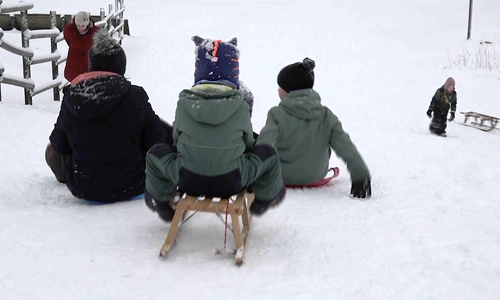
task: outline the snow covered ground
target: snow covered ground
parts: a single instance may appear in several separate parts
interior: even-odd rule
[[[72,197],[69,191],[54,179],[42,156],[61,103],[52,101],[50,91],[34,97],[34,106],[24,106],[23,89],[1,85],[0,124],[0,299],[288,299],[500,299],[500,154],[500,131],[485,132],[459,125],[462,115],[448,126],[448,139],[429,135],[426,113],[432,95],[450,75],[457,79],[458,111],[476,111],[500,117],[500,45],[500,1],[490,0],[474,2],[472,40],[466,41],[468,1],[402,0],[330,0],[196,0],[174,1],[145,0],[125,2],[131,34],[123,40],[128,62],[126,74],[133,83],[144,87],[157,114],[172,122],[178,93],[192,84],[194,69],[194,45],[190,39],[192,35],[228,40],[234,36],[239,38],[241,78],[255,94],[253,121],[256,132],[263,127],[268,109],[278,103],[276,75],[283,66],[310,57],[316,61],[316,88],[325,103],[340,119],[372,171],[373,197],[365,202],[349,198],[350,178],[343,162],[333,156],[330,164],[341,168],[341,175],[330,186],[313,190],[290,190],[282,206],[254,220],[244,267],[234,267],[232,259],[212,255],[212,250],[223,245],[224,225],[212,215],[198,214],[186,223],[170,255],[164,262],[157,257],[169,227],[148,211],[142,200],[102,206],[89,205]],[[101,0],[74,1],[36,0],[32,13],[47,13],[50,9],[67,15],[86,9],[95,14],[109,3]],[[21,59],[0,48],[0,60],[7,74],[22,76]],[[490,62],[497,65],[491,70],[474,67],[481,41],[493,42],[486,50]],[[50,67],[46,64],[32,67],[33,78],[38,84],[50,80]],[[49,53],[49,40],[33,40],[30,47],[39,54]],[[19,31],[5,31],[4,39],[20,45]],[[459,60],[468,50],[471,54],[467,67]],[[68,48],[60,42],[60,51],[64,56]]]

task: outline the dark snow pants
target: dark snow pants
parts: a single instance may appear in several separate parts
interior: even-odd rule
[[[53,150],[49,144],[47,151],[46,156],[48,156],[47,163],[51,169],[55,176],[58,181],[62,183],[66,183],[67,179],[66,178],[70,165],[72,159],[72,155],[63,155],[58,152]]]
[[[157,144],[149,150],[146,156],[146,190],[157,201],[169,202],[177,190],[196,196],[204,195],[208,197],[229,197],[236,194],[250,186],[255,195],[255,200],[266,202],[274,200],[283,186],[279,159],[273,147],[266,145],[259,145],[240,156],[240,167],[228,173],[215,176],[204,176],[193,172],[183,167],[183,156],[178,153],[175,147],[165,144]]]
[[[430,131],[435,134],[440,135],[446,133],[445,129],[447,128],[447,110],[445,113],[444,111],[439,113],[438,115],[436,111],[435,111],[431,122],[429,126]]]

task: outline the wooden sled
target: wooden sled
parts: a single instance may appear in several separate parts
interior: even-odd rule
[[[236,247],[235,260],[235,264],[239,266],[243,263],[249,235],[251,222],[251,215],[248,210],[254,198],[254,194],[248,194],[245,189],[236,196],[235,202],[231,202],[230,198],[223,198],[218,201],[208,197],[203,199],[189,195],[170,205],[175,209],[175,213],[168,234],[160,252],[160,257],[165,257],[168,253],[176,237],[179,225],[185,218],[188,211],[203,212],[209,212],[217,214],[226,214],[226,209],[231,218],[231,222]],[[240,225],[240,215],[242,220],[242,229]]]
[[[332,171],[334,173],[330,176],[313,183],[302,185],[295,185],[285,184],[285,187],[290,188],[311,188],[320,187],[325,185],[335,178],[338,177],[340,172],[338,167],[328,168],[328,172]]]
[[[475,112],[470,111],[468,112],[461,112],[462,115],[463,113],[465,117],[463,123],[458,123],[465,126],[471,127],[487,132],[491,131],[494,129],[499,129],[495,127],[500,119],[495,117]],[[467,121],[471,118],[475,119],[469,124],[467,124]]]

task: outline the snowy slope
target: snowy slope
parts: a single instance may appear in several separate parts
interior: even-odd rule
[[[192,84],[194,69],[194,46],[191,35],[228,40],[234,36],[239,38],[241,78],[255,94],[253,122],[256,131],[263,127],[268,109],[278,103],[276,77],[282,66],[310,57],[316,61],[316,88],[323,101],[340,119],[372,171],[373,198],[365,202],[349,198],[350,178],[343,162],[333,156],[330,164],[339,166],[342,174],[329,186],[314,190],[290,190],[283,205],[253,222],[246,262],[241,268],[234,268],[232,259],[212,256],[213,249],[223,246],[224,226],[216,217],[200,213],[187,222],[166,262],[157,257],[169,227],[148,211],[142,200],[96,207],[73,198],[65,187],[55,181],[42,156],[61,103],[51,101],[51,91],[34,97],[34,106],[24,107],[23,89],[3,85],[0,107],[0,299],[168,299],[181,296],[186,299],[396,299],[500,299],[500,190],[497,184],[500,173],[500,130],[487,133],[459,125],[462,116],[448,126],[449,139],[429,135],[426,111],[433,93],[451,75],[457,81],[458,111],[478,111],[500,117],[500,68],[491,71],[458,64],[458,58],[466,50],[475,54],[481,40],[492,41],[490,60],[498,62],[500,37],[500,1],[491,0],[474,3],[472,40],[466,41],[468,1],[394,0],[311,1],[295,0],[209,0],[163,1],[125,1],[132,36],[125,36],[124,45],[128,61],[126,74],[133,83],[144,87],[157,114],[172,122],[178,93]],[[104,2],[89,0],[77,5],[71,1],[35,0],[32,13],[91,11],[97,15]],[[22,76],[21,59],[0,49],[0,60],[8,74]],[[36,65],[31,72],[36,83],[50,80],[50,67]],[[30,46],[41,54],[50,52],[48,40],[34,40]],[[20,46],[20,32],[6,30],[4,38]],[[68,49],[60,43],[61,55]]]

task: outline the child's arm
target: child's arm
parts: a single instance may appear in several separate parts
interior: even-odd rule
[[[454,113],[456,112],[457,99],[457,95],[455,91],[454,93],[454,97],[455,96],[452,102],[451,103],[451,112]]]
[[[439,100],[442,96],[439,88],[435,93],[431,100],[427,113],[427,114],[429,118],[432,118],[432,114],[434,111],[435,107]]]
[[[179,105],[177,105],[177,106],[174,119],[172,126],[173,126],[172,139],[173,143],[172,143],[174,147],[177,147],[177,143],[179,138],[180,133],[179,128],[179,114],[178,112],[180,108],[179,109]]]
[[[239,81],[239,90],[243,93],[244,99],[244,101],[248,104],[249,108],[249,116],[251,119],[252,115],[254,98],[253,94],[249,88],[241,81]]]
[[[453,92],[453,95],[451,105],[450,118],[447,120],[451,122],[452,121],[455,119],[456,105],[457,103],[456,92]]]
[[[333,124],[330,136],[330,145],[334,151],[346,164],[351,176],[351,180],[353,183],[370,179],[370,174],[368,169],[364,161],[358,151],[356,147],[352,142],[349,135],[343,130],[341,122],[338,119],[332,112],[331,115],[331,119],[333,122]]]
[[[254,148],[255,140],[253,136],[253,129],[252,124],[250,121],[249,111],[245,109],[244,112],[244,119],[246,123],[246,125],[244,129],[244,133],[243,137],[246,147],[246,149],[250,149]]]
[[[65,126],[65,122],[66,114],[63,107],[64,103],[61,106],[60,112],[53,130],[49,138],[51,144],[54,150],[55,151],[63,155],[67,155],[72,153],[72,149],[68,141],[67,136],[63,129]]]
[[[433,111],[436,105],[440,100],[442,97],[442,95],[439,89],[435,92],[435,94],[431,100],[431,102],[428,109]]]
[[[276,149],[277,145],[277,141],[279,134],[279,125],[276,119],[275,119],[271,109],[268,113],[266,123],[265,125],[262,129],[257,140],[257,144],[268,144],[272,146]]]
[[[67,25],[66,25],[63,31],[63,36],[68,46],[70,46],[70,35],[69,30],[70,32],[70,27],[72,23],[71,23]]]

